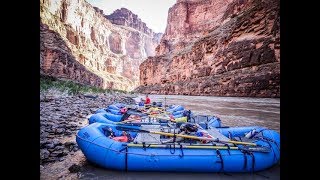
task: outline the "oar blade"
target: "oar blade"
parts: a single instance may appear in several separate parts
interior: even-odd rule
[[[261,146],[247,147],[249,146],[244,146],[240,148],[239,146],[239,149],[248,151],[253,152],[262,152],[267,153],[271,152],[271,148],[269,147]]]

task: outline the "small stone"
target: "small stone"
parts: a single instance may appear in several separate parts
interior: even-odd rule
[[[62,128],[58,128],[57,130],[56,128],[56,134],[61,134],[66,130]]]
[[[62,146],[56,146],[54,149],[55,151],[62,150],[65,148]]]
[[[55,151],[50,154],[51,157],[57,157],[55,156],[59,157],[63,156],[63,151],[59,150],[60,151]]]
[[[71,135],[72,133],[69,129],[65,131],[64,134],[67,135]]]
[[[55,146],[59,145],[63,145],[62,144],[59,140],[55,139],[51,142],[53,142]]]
[[[79,148],[77,146],[73,148],[73,152],[74,152],[78,151]]]
[[[75,145],[77,143],[70,141],[69,142],[65,142],[64,145],[66,146]]]
[[[57,160],[57,158],[55,157],[49,157],[49,158],[42,161],[47,162],[52,162]]]
[[[44,146],[48,149],[51,149],[55,147],[56,146],[52,143],[48,144],[47,144]]]
[[[82,170],[82,167],[78,165],[74,164],[67,169],[72,173],[76,173]]]
[[[69,151],[66,149],[64,149],[63,152],[63,156],[65,156],[69,154]]]
[[[45,159],[49,157],[50,153],[49,151],[45,149],[41,149],[40,152],[40,159]]]

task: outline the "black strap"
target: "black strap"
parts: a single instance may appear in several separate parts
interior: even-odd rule
[[[181,144],[180,145],[181,154],[178,156],[183,157],[184,155],[183,148]]]
[[[254,153],[246,150],[241,150],[242,154],[243,152],[244,158],[244,167],[242,168],[247,169],[247,154],[251,156],[252,162],[251,174],[252,173],[254,172],[255,164],[255,158]]]
[[[176,141],[176,133],[174,128],[174,130],[173,143],[177,142]]]
[[[146,147],[145,142],[142,142],[144,152],[145,150],[146,152]]]
[[[171,143],[169,146],[170,153],[173,154],[175,153],[175,144],[173,144],[173,152],[172,150]]]
[[[253,173],[254,172],[255,164],[255,158],[254,153],[250,152],[247,153],[252,157],[252,167],[251,172]]]
[[[221,163],[221,167],[220,171],[223,171],[224,169],[224,164],[222,156],[218,148],[216,151],[217,156],[219,157],[220,161],[216,161],[217,163]]]
[[[229,130],[228,133],[229,139],[233,139],[232,136],[231,132]]]
[[[230,148],[229,144],[225,144],[224,146],[227,146],[228,149],[227,149],[229,156],[230,154]]]
[[[245,150],[241,150],[242,154],[243,152],[244,158],[244,165],[243,169],[247,169],[247,158],[246,154],[247,154]]]
[[[120,152],[124,151],[127,147],[128,146],[125,147],[122,149],[118,151]]]

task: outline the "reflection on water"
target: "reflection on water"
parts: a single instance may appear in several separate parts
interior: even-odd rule
[[[231,97],[184,96],[180,95],[149,95],[151,101],[160,101],[167,104],[176,104],[183,105],[186,109],[190,109],[194,114],[213,115],[220,117],[224,126],[250,126],[254,125],[263,126],[280,132],[280,99],[270,98],[253,98]],[[154,180],[163,179],[182,179],[180,180],[193,179],[209,180],[216,179],[280,179],[280,164],[277,165],[269,169],[255,173],[233,173],[229,174],[221,173],[183,173],[161,172],[125,172],[108,170],[95,166],[88,162],[87,163],[84,170],[80,175],[80,179],[99,179],[122,180],[145,180],[150,179]],[[138,101],[145,96],[140,96],[135,99]]]

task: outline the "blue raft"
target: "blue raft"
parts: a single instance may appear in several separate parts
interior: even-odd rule
[[[153,171],[196,172],[254,172],[266,169],[276,164],[280,158],[280,134],[276,131],[256,126],[252,127],[241,127],[215,128],[209,127],[208,131],[215,131],[220,134],[220,138],[226,138],[231,135],[233,140],[250,141],[257,144],[260,147],[267,147],[271,150],[268,152],[263,152],[258,150],[254,150],[254,145],[252,149],[246,149],[244,145],[238,145],[234,147],[219,145],[208,145],[199,148],[199,146],[176,145],[157,145],[139,144],[120,142],[111,139],[105,136],[103,129],[110,126],[118,136],[122,132],[118,130],[117,125],[112,124],[94,123],[83,128],[77,133],[76,140],[80,149],[89,161],[100,166],[108,169],[132,171]],[[137,137],[137,132],[130,132],[131,137]],[[246,139],[247,134],[252,135]]]

